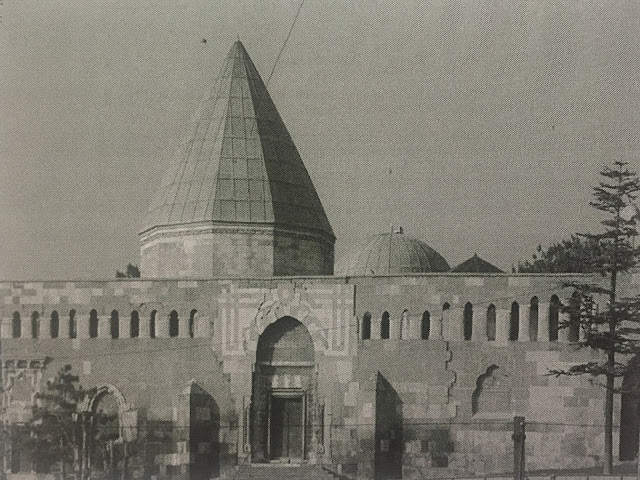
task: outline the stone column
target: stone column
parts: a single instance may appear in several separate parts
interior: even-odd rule
[[[509,343],[510,318],[510,310],[501,308],[496,308],[496,343]]]
[[[524,303],[520,305],[519,312],[518,341],[524,342],[528,342],[530,340],[529,335],[530,311],[530,303]]]
[[[169,312],[162,310],[158,310],[156,314],[155,326],[156,328],[156,338],[169,338]]]
[[[487,341],[486,324],[486,314],[477,308],[473,310],[472,325],[472,337],[471,337],[473,341]]]
[[[373,340],[377,340],[381,339],[381,326],[382,322],[381,317],[376,317],[372,315],[371,320],[371,327],[370,334],[371,332],[370,338]]]
[[[549,303],[538,303],[538,334],[537,338],[539,342],[549,342]]]
[[[178,336],[182,338],[189,338],[189,328],[190,312],[179,312],[178,315],[179,328],[178,332]],[[195,323],[194,326],[195,329]]]
[[[111,338],[110,325],[111,319],[111,315],[98,315],[98,338]]]
[[[464,310],[458,307],[454,308],[453,307],[449,309],[449,319],[447,327],[446,325],[448,335],[445,339],[453,341],[457,341],[464,340],[464,332],[463,328],[464,318]]]
[[[77,311],[75,316],[77,328],[77,339],[86,339],[90,338],[89,331],[89,314],[87,313],[82,314]]]
[[[139,313],[139,338],[150,338],[150,333],[151,311],[144,311],[140,310]]]
[[[451,309],[447,309],[442,311],[440,323],[441,323],[440,328],[439,335],[442,340],[450,340],[451,336],[450,337],[451,324],[453,316],[452,317]]]
[[[51,318],[50,314],[48,315],[43,314],[39,318],[39,338],[46,339],[51,339]],[[60,320],[59,323],[59,334],[62,333],[60,329]]]
[[[71,338],[70,333],[70,318],[68,314],[63,314],[59,311],[59,338]]]
[[[12,318],[10,317],[3,317],[1,320],[0,336],[2,339],[6,339],[11,338],[12,334],[11,330],[12,328]]]
[[[442,340],[442,317],[437,314],[433,314],[435,315],[430,315],[429,320],[429,339],[438,340]]]
[[[400,333],[401,317],[395,317],[390,314],[389,321],[389,339],[393,339],[396,340],[400,338]],[[382,329],[382,322],[381,327]]]
[[[559,328],[558,333],[558,342],[568,343],[569,339],[570,327],[566,326],[563,328]],[[560,311],[558,315],[558,321],[559,327],[568,323],[570,318],[568,313],[565,313]]]
[[[119,338],[131,338],[131,312],[123,311],[119,311]]]
[[[203,320],[208,318],[201,316],[200,312],[196,312],[194,319],[194,337],[206,337],[206,329]]]

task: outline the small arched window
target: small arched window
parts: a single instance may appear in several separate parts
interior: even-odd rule
[[[73,309],[69,311],[69,338],[73,338],[71,339],[77,338],[77,326],[76,311],[77,310]]]
[[[130,336],[131,338],[135,338],[139,337],[139,314],[137,310],[135,310],[131,312],[130,321]]]
[[[365,312],[363,316],[362,325],[362,338],[363,340],[367,340],[371,339],[371,315],[369,312]]]
[[[169,317],[169,336],[172,337],[177,337],[179,334],[179,319],[178,314],[176,310],[172,310]]]
[[[513,302],[511,306],[510,317],[509,340],[513,341],[518,340],[519,330],[519,306],[518,302]]]
[[[194,309],[190,311],[189,324],[189,337],[193,338],[195,335],[196,321],[197,311],[198,310]]]
[[[31,330],[32,338],[36,339],[39,337],[40,333],[40,315],[37,311],[33,311],[31,317]]]
[[[579,340],[580,323],[581,313],[581,300],[579,292],[574,292],[570,300],[569,317],[569,327],[568,338],[569,342],[578,342]]]
[[[487,309],[486,322],[486,330],[487,340],[492,341],[496,341],[496,308],[494,304],[490,304]]]
[[[539,301],[537,295],[531,298],[529,310],[529,337],[530,341],[537,341],[538,333]]]
[[[389,339],[390,335],[390,318],[389,314],[386,310],[382,315],[381,328],[381,339]]]
[[[156,321],[157,311],[153,310],[150,315],[149,334],[151,339],[156,337]]]
[[[21,319],[20,314],[17,310],[13,313],[12,324],[12,338],[20,338],[21,336]]]
[[[110,329],[111,339],[115,339],[119,338],[119,315],[117,310],[113,310],[111,313],[110,322]]]
[[[50,321],[50,334],[51,338],[58,338],[59,334],[59,316],[57,311],[53,311],[51,314]]]
[[[99,324],[97,312],[94,308],[90,311],[89,320],[89,334],[90,338],[98,338]]]
[[[473,305],[469,302],[467,302],[464,307],[463,322],[463,328],[464,340],[472,340],[473,310]]]
[[[424,311],[422,316],[421,323],[421,339],[429,339],[430,335],[430,315],[429,311]]]
[[[551,298],[549,306],[549,341],[557,341],[558,339],[559,316],[560,306],[560,302],[558,296],[554,294]]]

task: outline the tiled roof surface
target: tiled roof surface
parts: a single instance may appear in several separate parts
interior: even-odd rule
[[[457,273],[504,273],[502,270],[481,258],[475,253],[474,256],[455,267],[450,271]]]
[[[336,269],[338,274],[347,275],[379,275],[405,273],[447,272],[450,267],[443,257],[425,243],[421,241],[403,234],[393,233],[385,233],[371,236],[355,251],[348,256]]]
[[[333,235],[330,224],[304,164],[259,74],[241,42],[237,40],[232,47],[212,88],[200,106],[191,133],[163,178],[162,183],[150,207],[145,229],[157,226],[209,221],[255,223],[269,223],[284,226],[318,229]]]

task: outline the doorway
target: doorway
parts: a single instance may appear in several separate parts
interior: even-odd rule
[[[302,395],[291,396],[291,395],[282,396],[277,394],[273,394],[270,401],[269,430],[269,456],[271,461],[292,462],[301,462],[304,458],[304,448],[305,428],[303,399]]]
[[[311,336],[304,325],[292,317],[283,317],[265,328],[258,341],[253,379],[249,434],[252,462],[300,462],[308,458],[308,448],[311,443],[311,433],[314,425],[317,397],[315,391],[318,373],[315,371],[314,346]]]

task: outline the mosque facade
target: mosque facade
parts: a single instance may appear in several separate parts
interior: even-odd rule
[[[10,430],[31,417],[36,394],[61,367],[69,364],[83,386],[98,388],[84,408],[88,415],[110,411],[115,418],[108,444],[81,452],[83,463],[96,470],[126,471],[126,478],[186,479],[233,478],[238,465],[274,463],[321,465],[347,478],[431,478],[498,474],[513,471],[513,417],[526,421],[526,465],[528,472],[602,465],[604,391],[584,377],[552,377],[548,371],[599,358],[597,353],[575,348],[583,333],[577,328],[557,328],[570,319],[561,308],[574,294],[567,284],[573,281],[604,281],[582,275],[504,273],[476,255],[455,268],[427,244],[399,230],[370,237],[334,268],[334,233],[305,166],[261,78],[242,44],[236,41],[194,119],[191,133],[163,178],[140,236],[141,278],[98,281],[36,281],[0,282],[0,302],[4,424]],[[634,459],[638,445],[638,399],[628,395],[615,403],[614,451],[617,459]],[[36,461],[15,444],[5,449],[5,469],[13,474],[34,470]],[[640,277],[630,275],[620,280],[622,292],[637,292]]]

